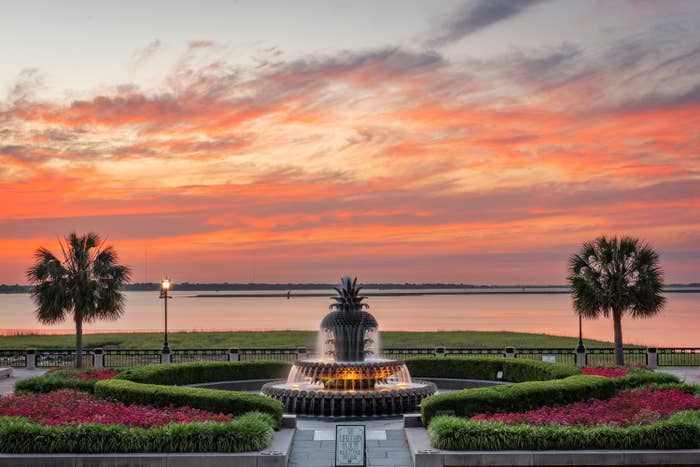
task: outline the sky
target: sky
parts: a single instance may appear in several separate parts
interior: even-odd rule
[[[167,273],[176,282],[336,282],[341,275],[357,275],[361,282],[445,282],[483,284],[565,284],[568,257],[599,235],[632,235],[658,250],[667,283],[700,282],[700,27],[700,1],[631,1],[484,0],[432,1],[299,1],[3,2],[0,20],[0,283],[22,283],[37,246],[58,251],[58,239],[71,231],[101,233],[133,270],[133,282],[156,282]]]

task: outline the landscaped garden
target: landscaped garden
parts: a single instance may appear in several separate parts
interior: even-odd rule
[[[15,394],[0,398],[0,453],[82,453],[171,452],[241,452],[262,450],[271,443],[274,430],[279,428],[282,416],[282,406],[278,401],[256,394],[176,386],[217,381],[281,377],[290,367],[284,362],[257,361],[247,362],[158,365],[121,370],[91,369],[72,370],[62,369],[18,382]]]
[[[462,377],[475,375],[482,379],[494,379],[494,371],[500,371],[506,380],[509,373],[515,376],[509,380],[524,382],[514,384],[449,392],[424,399],[422,406],[422,420],[427,427],[431,445],[439,449],[459,451],[504,450],[645,449],[700,449],[700,386],[680,383],[674,376],[635,368],[584,368],[579,370],[572,367],[556,368],[545,379],[547,364],[524,362],[518,363],[522,368],[512,368],[513,362],[489,358],[488,365],[483,365],[485,359],[445,359],[444,363],[426,358],[419,362],[423,368],[433,367],[432,373],[444,373]],[[532,364],[529,379],[522,373]]]

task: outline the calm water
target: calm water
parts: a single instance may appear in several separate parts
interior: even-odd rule
[[[473,295],[431,295],[376,297],[369,297],[370,311],[377,319],[381,330],[475,330],[528,332],[576,336],[578,331],[578,320],[572,311],[570,296],[566,294],[528,295],[477,294]],[[195,294],[208,292],[173,292],[174,299],[169,302],[169,330],[315,330],[327,311],[330,300],[326,297],[293,297],[289,299],[277,297],[250,298],[234,297],[195,298]],[[656,346],[700,346],[700,293],[667,293],[667,308],[662,316],[648,320],[623,319],[623,336],[626,342]],[[120,320],[113,322],[102,321],[86,326],[87,332],[104,331],[161,331],[163,326],[163,303],[158,297],[158,292],[127,292],[128,303],[126,315]],[[0,294],[0,332],[5,334],[15,332],[72,332],[72,324],[68,322],[54,326],[40,325],[33,317],[33,306],[27,294]],[[596,321],[584,321],[584,337],[612,341],[612,320],[603,319]]]

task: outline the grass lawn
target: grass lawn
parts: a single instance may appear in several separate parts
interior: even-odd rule
[[[380,334],[382,347],[484,347],[503,348],[507,346],[522,347],[561,347],[574,348],[577,343],[577,338],[535,334],[508,332],[454,331],[426,332],[395,332],[387,331]],[[307,346],[315,346],[317,331],[266,331],[254,332],[242,331],[240,332],[181,332],[169,333],[170,348],[227,348],[232,347],[277,348]],[[124,349],[159,349],[162,345],[163,333],[106,333],[84,335],[84,345],[89,348],[109,345]],[[76,341],[71,333],[66,335],[42,335],[0,336],[0,349],[51,348],[73,349]],[[584,340],[585,347],[610,347],[612,343],[592,340]]]

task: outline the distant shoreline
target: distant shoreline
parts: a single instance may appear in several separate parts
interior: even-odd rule
[[[457,284],[451,283],[367,283],[361,285],[364,290],[373,290],[364,295],[381,296],[385,294],[400,295],[476,294],[481,293],[534,293],[538,294],[557,293],[568,293],[568,285],[489,285]],[[268,284],[264,283],[180,283],[174,282],[173,291],[192,292],[204,292],[207,296],[206,292],[246,292],[253,297],[260,295],[262,291],[271,292],[278,291],[286,296],[287,291],[297,291],[296,295],[303,291],[314,291],[305,296],[325,296],[318,291],[327,290],[330,294],[334,293],[335,284],[306,283]],[[700,283],[693,283],[683,284],[669,284],[665,286],[665,292],[692,293],[700,293]],[[159,283],[135,283],[125,285],[122,290],[127,291],[157,291],[161,288]],[[0,294],[29,293],[30,285],[8,284],[0,284]]]
[[[361,294],[368,297],[386,297],[409,296],[462,295],[540,295],[563,294],[570,294],[569,290],[535,290],[513,291],[487,290],[489,291],[427,291],[423,292],[419,291],[413,292],[371,292]],[[329,293],[315,293],[293,292],[289,293],[229,293],[197,294],[189,296],[195,298],[281,298],[322,297],[328,297]],[[664,293],[700,293],[700,289],[693,289],[691,290],[665,290]]]

